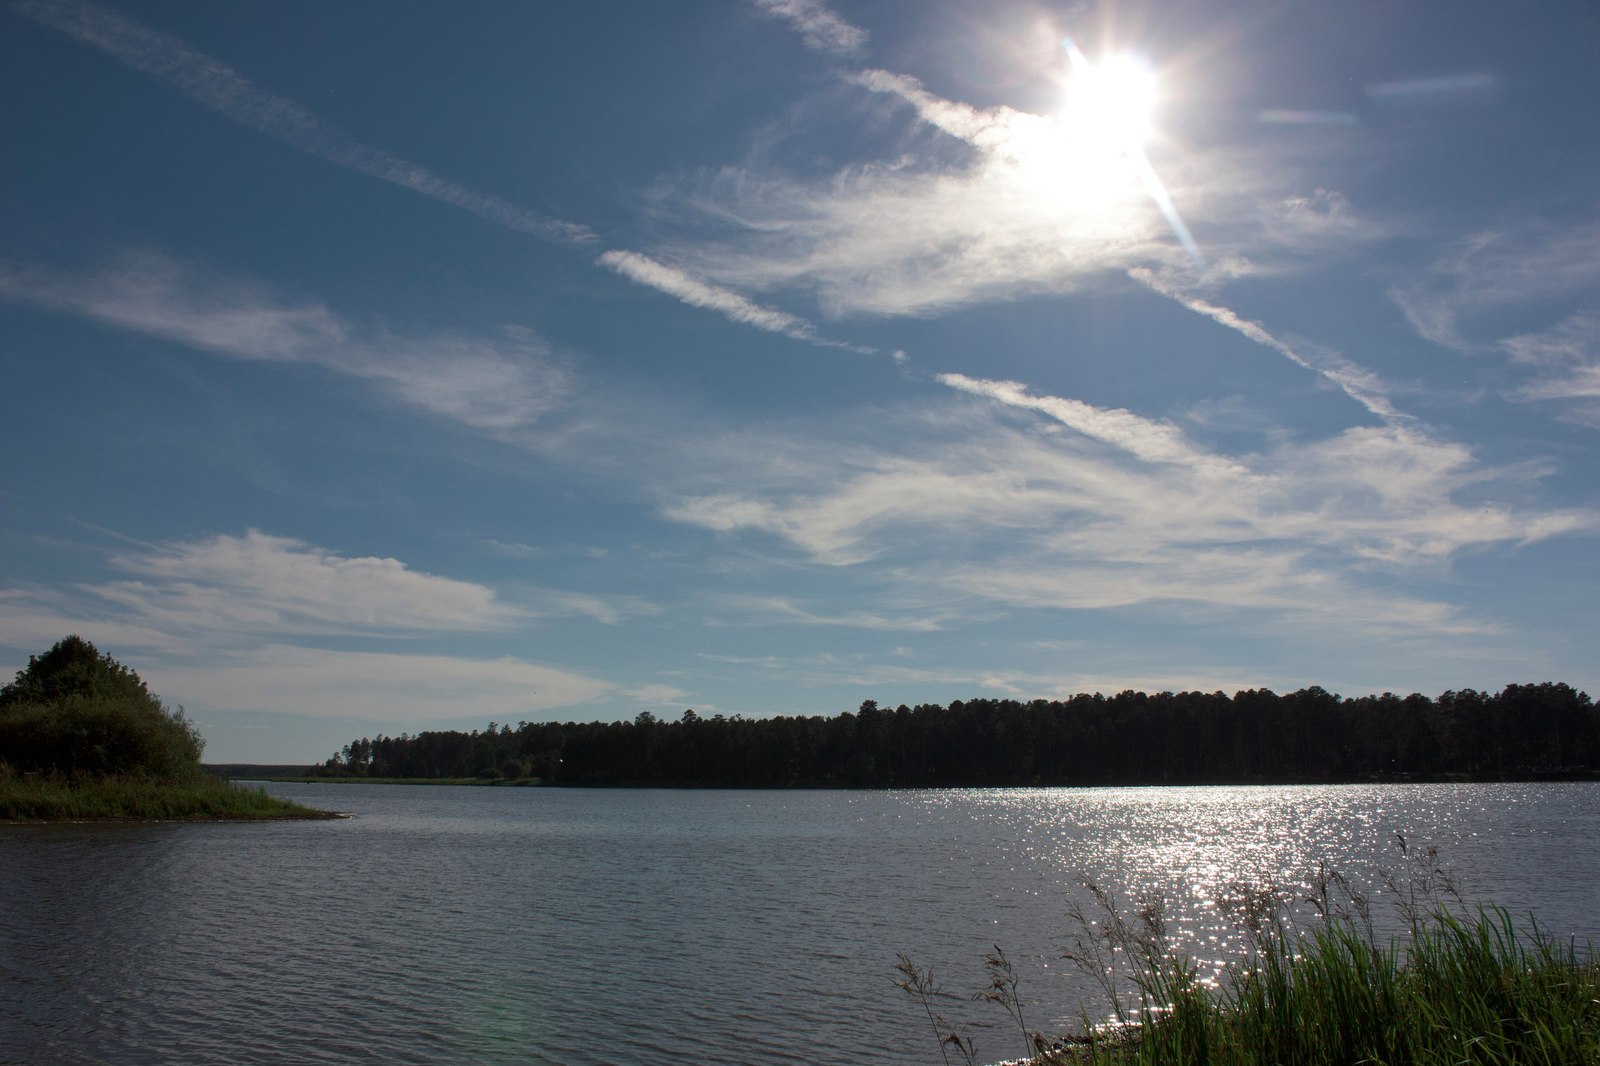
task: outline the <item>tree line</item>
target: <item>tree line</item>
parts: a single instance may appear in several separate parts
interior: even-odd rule
[[[355,740],[316,768],[318,774],[405,778],[539,779],[545,783],[596,786],[831,787],[941,787],[1352,781],[1389,778],[1494,779],[1593,775],[1600,767],[1600,714],[1588,695],[1560,682],[1509,686],[1493,695],[1465,688],[1438,696],[1384,694],[1345,698],[1313,686],[1283,696],[1270,691],[1093,694],[1028,702],[987,699],[883,708],[873,701],[834,717],[704,717],[689,709],[675,722],[644,712],[630,722],[528,723]]]

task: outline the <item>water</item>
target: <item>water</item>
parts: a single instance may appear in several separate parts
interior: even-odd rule
[[[394,786],[273,786],[281,794],[355,815],[339,822],[0,828],[0,1060],[38,1064],[91,1062],[924,1063],[938,1058],[921,1013],[891,985],[896,952],[906,952],[964,997],[985,985],[980,956],[999,943],[1018,966],[1033,1028],[1071,1024],[1093,990],[1058,958],[1067,896],[1085,875],[1130,898],[1163,891],[1180,936],[1201,959],[1225,959],[1238,942],[1210,902],[1231,880],[1300,877],[1324,858],[1372,888],[1377,864],[1395,865],[1394,834],[1437,846],[1469,894],[1537,915],[1550,931],[1600,943],[1600,784],[861,792],[610,791]],[[982,1023],[974,1029],[986,1058],[1019,1053],[1015,1033]],[[1005,1020],[997,1007],[948,1000],[949,1013],[986,1024]]]

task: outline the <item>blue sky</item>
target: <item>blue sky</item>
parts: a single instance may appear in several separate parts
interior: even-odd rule
[[[15,0],[0,6],[0,350],[6,383],[0,494],[0,665],[11,671],[70,631],[97,642],[199,722],[215,761],[317,761],[354,736],[526,720],[837,713],[870,698],[888,705],[1097,691],[1325,687],[1348,695],[1555,680],[1596,688],[1594,594],[1600,583],[1600,162],[1599,5],[1571,3],[991,3],[699,0],[668,4],[137,3]]]

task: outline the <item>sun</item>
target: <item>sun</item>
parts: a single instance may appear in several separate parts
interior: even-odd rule
[[[1131,53],[1117,54],[1093,63],[1070,41],[1065,45],[1072,67],[1072,72],[1064,87],[1066,99],[1059,116],[1071,133],[1091,139],[1102,146],[1130,152],[1139,151],[1150,134],[1158,96],[1157,74],[1146,61]]]
[[[1160,98],[1158,77],[1153,67],[1136,53],[1115,53],[1092,63],[1071,39],[1062,42],[1072,69],[1064,85],[1065,101],[1056,119],[1078,150],[1080,163],[1096,180],[1078,187],[1102,186],[1131,174],[1161,212],[1195,265],[1204,267],[1204,257],[1145,151],[1145,142],[1152,137],[1155,112]]]

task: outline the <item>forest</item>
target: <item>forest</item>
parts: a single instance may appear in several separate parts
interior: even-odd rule
[[[1384,694],[1345,698],[1313,686],[1282,696],[1264,688],[1237,692],[1125,693],[1029,701],[982,699],[887,709],[870,700],[836,717],[704,717],[689,709],[674,721],[643,713],[630,722],[488,724],[482,731],[437,731],[356,739],[311,772],[318,775],[387,778],[472,778],[583,786],[827,787],[946,787],[1147,784],[1350,782],[1372,780],[1591,778],[1600,767],[1600,714],[1588,695],[1563,683],[1510,684],[1494,696],[1467,688],[1438,696]]]

